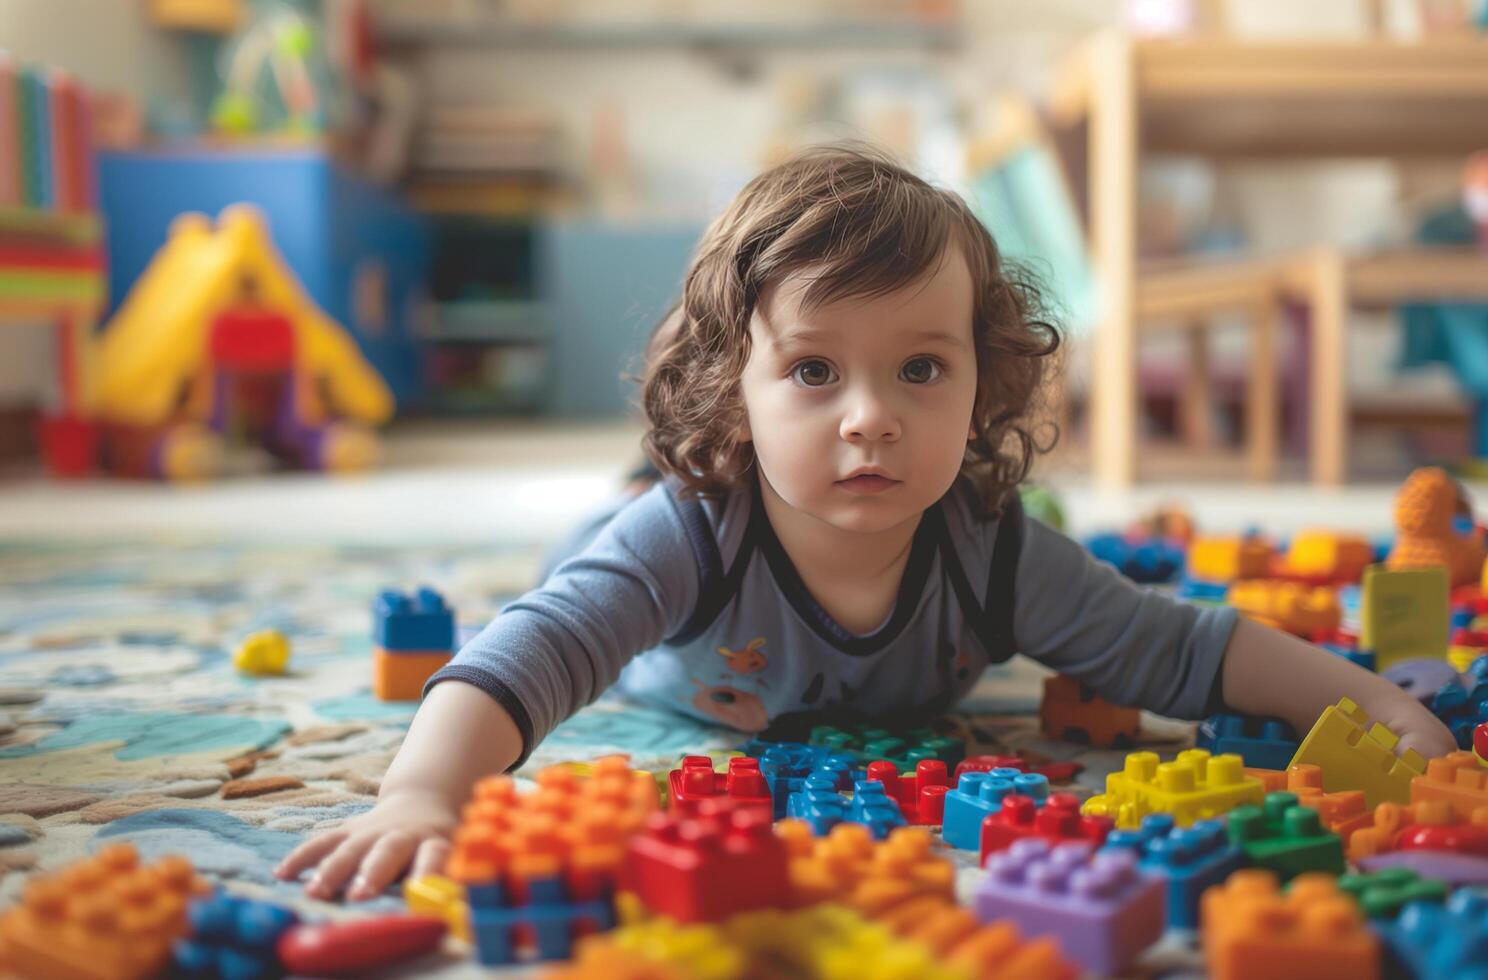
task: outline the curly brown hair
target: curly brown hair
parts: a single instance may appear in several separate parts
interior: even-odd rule
[[[752,179],[704,234],[685,279],[681,299],[658,324],[646,352],[640,399],[649,424],[642,445],[656,468],[681,480],[684,495],[724,495],[750,476],[754,461],[753,444],[738,441],[745,415],[740,379],[750,353],[749,322],[764,287],[810,267],[812,279],[802,302],[807,310],[843,298],[880,296],[914,283],[934,267],[951,242],[961,248],[974,282],[973,338],[979,373],[970,440],[961,471],[976,487],[985,516],[998,515],[1006,494],[1025,478],[1036,453],[1051,449],[1058,429],[1038,419],[1038,400],[1061,336],[1046,316],[1037,282],[1024,270],[1003,259],[989,233],[957,194],[931,186],[875,149],[858,143],[812,148]]]

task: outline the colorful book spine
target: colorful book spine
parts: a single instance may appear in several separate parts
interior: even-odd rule
[[[35,123],[35,140],[34,151],[37,161],[38,186],[36,204],[43,208],[55,207],[55,178],[52,148],[52,127],[49,85],[45,70],[31,72],[30,96],[32,101]]]
[[[14,63],[8,53],[0,51],[0,207],[19,207],[22,201],[20,163],[20,122],[17,112],[17,77]]]
[[[76,163],[73,157],[75,149],[71,142],[73,127],[71,94],[75,87],[70,77],[59,71],[49,73],[47,88],[47,98],[49,125],[49,147],[53,192],[52,206],[61,211],[75,210],[76,203],[73,197],[73,173]]]

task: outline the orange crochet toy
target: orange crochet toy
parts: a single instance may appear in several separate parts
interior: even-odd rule
[[[1418,568],[1439,565],[1447,567],[1451,587],[1479,582],[1485,559],[1485,547],[1482,531],[1475,526],[1466,534],[1458,532],[1453,525],[1455,517],[1463,516],[1472,521],[1472,508],[1462,488],[1441,468],[1430,467],[1414,470],[1397,494],[1395,508],[1396,542],[1385,564],[1392,569]]]

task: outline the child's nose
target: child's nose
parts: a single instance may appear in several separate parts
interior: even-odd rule
[[[899,437],[901,428],[897,415],[883,399],[870,393],[859,394],[843,418],[841,426],[841,437],[847,441],[893,441]]]

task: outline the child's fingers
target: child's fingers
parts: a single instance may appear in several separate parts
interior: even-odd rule
[[[440,837],[427,838],[419,847],[410,876],[416,878],[424,875],[441,873],[447,860],[450,847],[449,841]]]
[[[363,857],[356,875],[346,893],[348,900],[358,901],[376,897],[401,872],[407,867],[418,845],[418,838],[410,832],[395,829],[383,835]]]
[[[275,870],[275,875],[283,879],[293,880],[305,869],[316,864],[328,853],[341,843],[347,836],[346,832],[338,830],[319,835],[301,844],[282,860]]]
[[[319,869],[306,885],[306,891],[313,897],[324,899],[333,898],[360,864],[363,858],[380,837],[379,832],[371,831],[352,836],[342,842],[331,855],[321,862]]]

